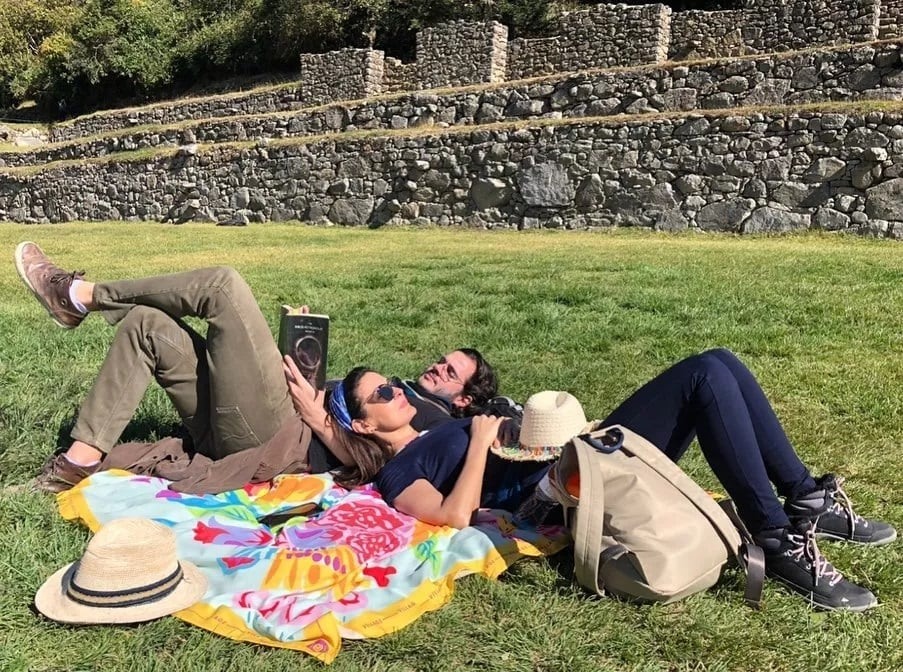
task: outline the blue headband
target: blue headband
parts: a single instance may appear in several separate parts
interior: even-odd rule
[[[349,432],[355,433],[352,427],[352,420],[345,400],[344,387],[343,382],[340,381],[333,389],[328,402],[330,414],[342,428]]]

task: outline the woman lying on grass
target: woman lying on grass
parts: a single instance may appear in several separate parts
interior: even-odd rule
[[[877,606],[877,599],[868,589],[846,580],[822,555],[814,540],[819,537],[880,546],[896,539],[896,530],[886,523],[864,519],[853,511],[839,479],[829,474],[815,480],[794,451],[766,397],[750,371],[728,350],[712,350],[677,363],[639,389],[604,420],[602,426],[620,424],[645,437],[676,462],[696,436],[709,465],[737,506],[741,518],[765,552],[767,574],[807,597],[817,608],[861,611]],[[374,480],[387,502],[403,512],[430,523],[465,527],[478,507],[515,510],[530,496],[550,466],[547,462],[507,462],[489,451],[507,429],[503,419],[482,416],[454,421],[422,434],[409,425],[414,412],[402,392],[378,373],[364,368],[352,369],[328,400],[329,415],[356,453],[371,456],[359,472],[360,482]]]

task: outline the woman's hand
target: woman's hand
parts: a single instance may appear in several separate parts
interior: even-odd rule
[[[482,449],[488,450],[498,439],[499,430],[504,418],[481,415],[473,418],[470,431],[470,435],[471,439],[469,448],[477,450]]]
[[[336,436],[331,424],[327,420],[328,416],[325,406],[325,391],[315,389],[301,374],[291,356],[283,356],[283,368],[293,406],[301,420],[308,425],[334,455],[346,466],[354,466],[354,460],[343,443]]]
[[[324,408],[325,396],[323,392],[314,388],[301,374],[291,356],[283,356],[283,368],[287,383],[289,394],[295,409],[304,422],[321,421],[325,413]]]

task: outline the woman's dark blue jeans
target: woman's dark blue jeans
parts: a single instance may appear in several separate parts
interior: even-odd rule
[[[696,436],[703,453],[713,471],[735,503],[740,516],[751,532],[788,525],[789,521],[775,492],[785,497],[793,498],[816,489],[816,483],[796,454],[771,406],[753,375],[732,352],[717,348],[682,360],[647,383],[626,400],[605,419],[605,424],[620,424],[639,434],[657,446],[676,463]]]

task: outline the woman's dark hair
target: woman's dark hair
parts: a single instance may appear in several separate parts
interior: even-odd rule
[[[335,480],[341,485],[350,487],[370,482],[393,455],[390,449],[376,440],[347,430],[334,420],[332,424],[335,438],[350,455],[354,464],[350,466],[346,465],[336,473]],[[356,394],[358,384],[363,375],[375,371],[366,367],[356,367],[349,372],[342,381],[343,398],[351,419],[362,419],[364,415],[362,405]],[[329,408],[329,398],[325,407]],[[330,418],[335,419],[330,412]]]
[[[463,386],[462,395],[471,397],[470,403],[464,407],[452,406],[452,415],[456,417],[467,417],[480,414],[485,408],[487,402],[497,394],[498,381],[494,370],[478,350],[471,348],[460,348],[459,351],[469,357],[475,364],[475,372]]]

